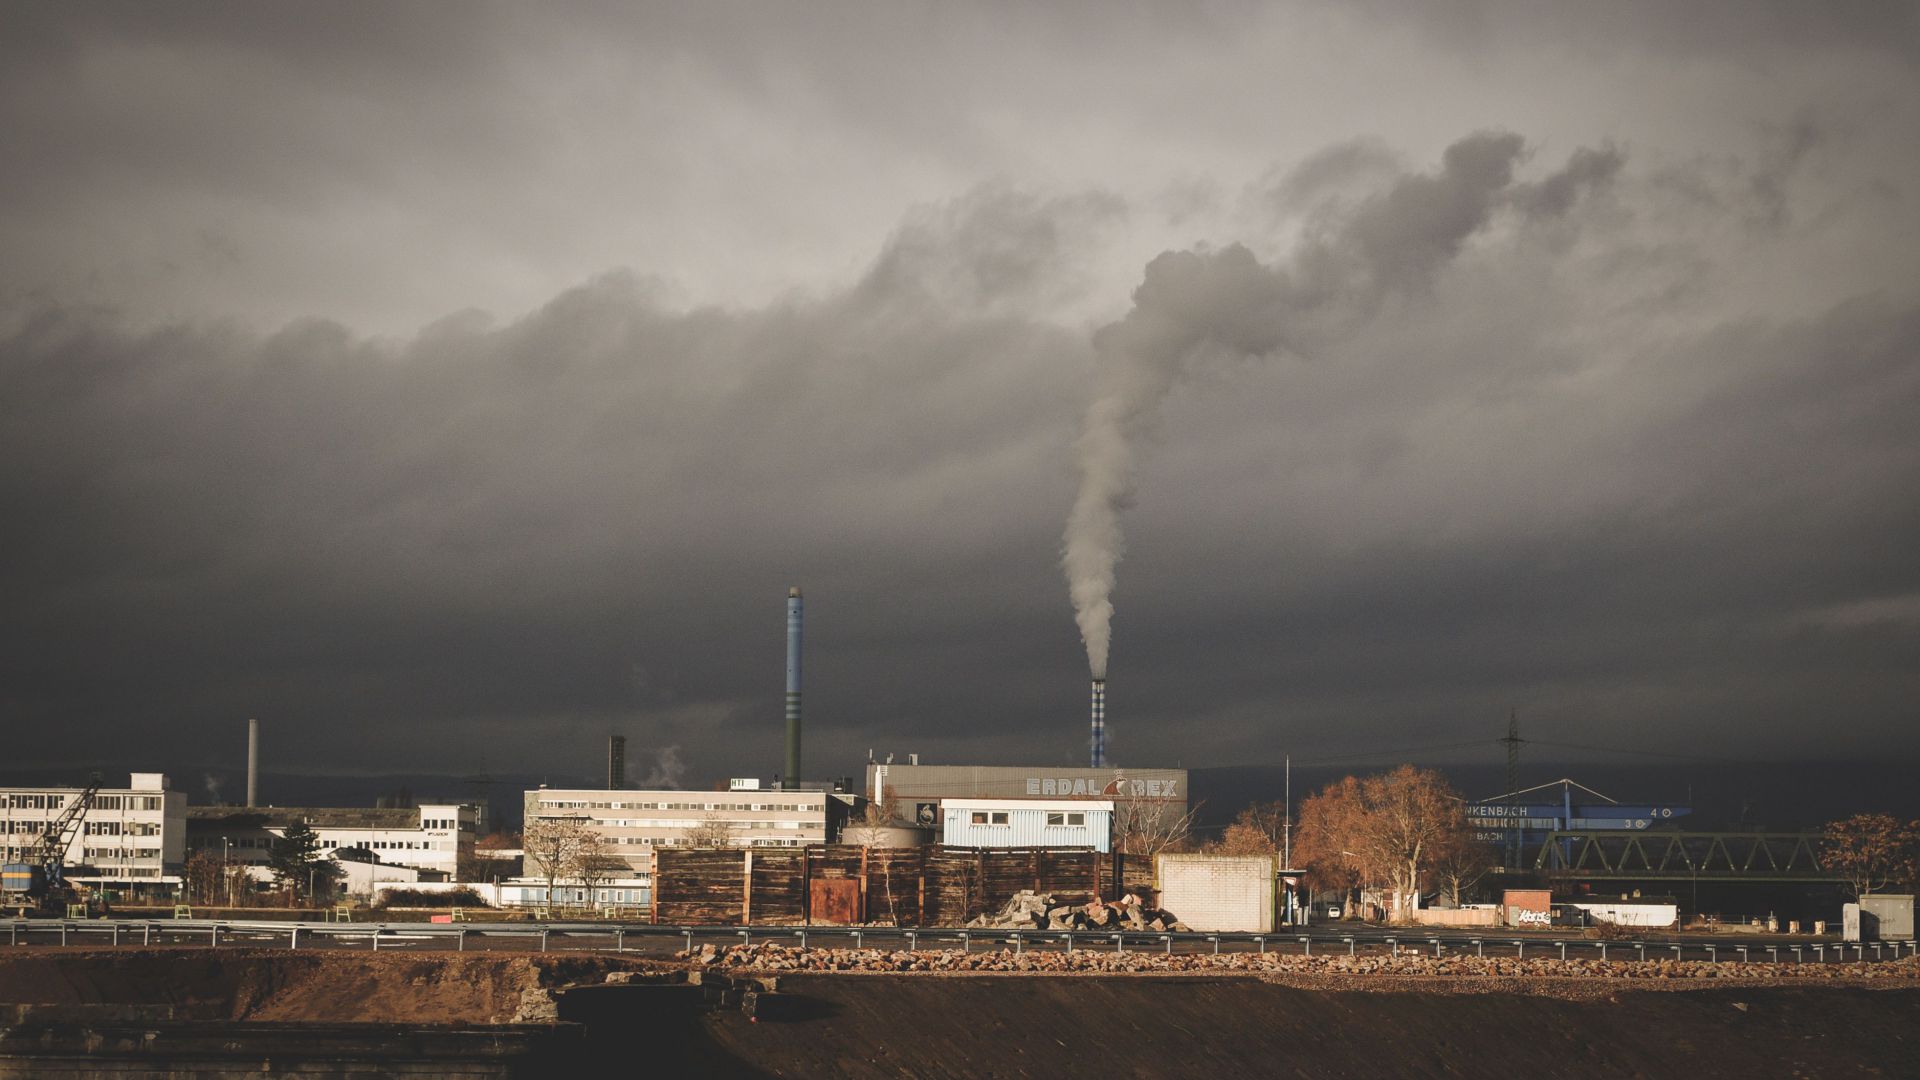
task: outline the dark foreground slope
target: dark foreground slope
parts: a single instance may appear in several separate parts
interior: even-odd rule
[[[0,1078],[181,1078],[374,1076],[1067,1077],[1643,1077],[1647,1078],[1920,1077],[1920,985],[1890,964],[1875,967],[1880,977],[1792,979],[1554,977],[1404,976],[1312,971],[1252,975],[782,974],[773,977],[603,956],[179,950],[61,951],[0,952]]]
[[[1762,988],[1697,990],[1626,990],[1581,1002],[1537,994],[1321,991],[1229,978],[1023,977],[956,978],[787,976],[780,987],[814,1003],[806,1019],[749,1025],[739,1014],[713,1013],[704,1024],[713,1050],[747,1075],[878,1077],[1164,1077],[1197,1076],[1402,1077],[1467,1076],[1710,1078],[1920,1076],[1920,989]]]

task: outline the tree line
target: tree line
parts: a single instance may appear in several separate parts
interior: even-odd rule
[[[1404,765],[1384,773],[1340,779],[1304,800],[1292,820],[1291,860],[1314,892],[1336,892],[1350,900],[1378,889],[1392,914],[1412,910],[1415,894],[1437,894],[1456,907],[1501,863],[1496,846],[1477,840],[1465,812],[1466,801],[1437,771]],[[1821,830],[1820,855],[1827,870],[1843,879],[1854,897],[1914,886],[1920,878],[1920,821],[1904,821],[1887,814],[1863,813],[1829,823]],[[1287,842],[1285,805],[1275,802],[1251,804],[1206,851],[1222,854],[1282,854]]]

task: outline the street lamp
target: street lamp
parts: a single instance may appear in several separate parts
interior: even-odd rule
[[[223,878],[226,886],[227,906],[232,908],[232,877],[229,859],[229,838],[223,835],[222,839],[223,851],[222,863],[223,869]]]

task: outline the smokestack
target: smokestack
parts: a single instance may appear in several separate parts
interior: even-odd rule
[[[621,790],[625,788],[626,752],[626,740],[624,736],[610,734],[608,743],[607,790]]]
[[[802,634],[803,604],[800,587],[790,587],[787,608],[786,730],[786,751],[783,787],[796,788],[801,781],[801,740]]]
[[[1091,767],[1096,768],[1105,768],[1105,678],[1092,679],[1091,688],[1090,736],[1090,751]]]
[[[246,807],[253,807],[257,805],[258,755],[259,745],[259,731],[258,720],[250,718],[248,722],[248,743],[246,793]]]

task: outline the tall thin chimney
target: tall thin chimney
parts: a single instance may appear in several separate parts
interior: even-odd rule
[[[802,778],[801,747],[802,713],[801,699],[802,687],[802,636],[803,604],[800,586],[792,586],[789,591],[787,611],[786,720],[786,748],[783,787],[797,788]]]
[[[619,735],[610,735],[608,744],[607,783],[607,790],[621,790],[625,788],[626,746],[626,737]]]
[[[246,805],[253,808],[257,805],[258,756],[259,746],[259,727],[257,719],[250,718],[248,722],[248,743],[246,793]]]
[[[1091,685],[1090,742],[1090,758],[1092,768],[1105,768],[1105,679],[1093,679]]]

